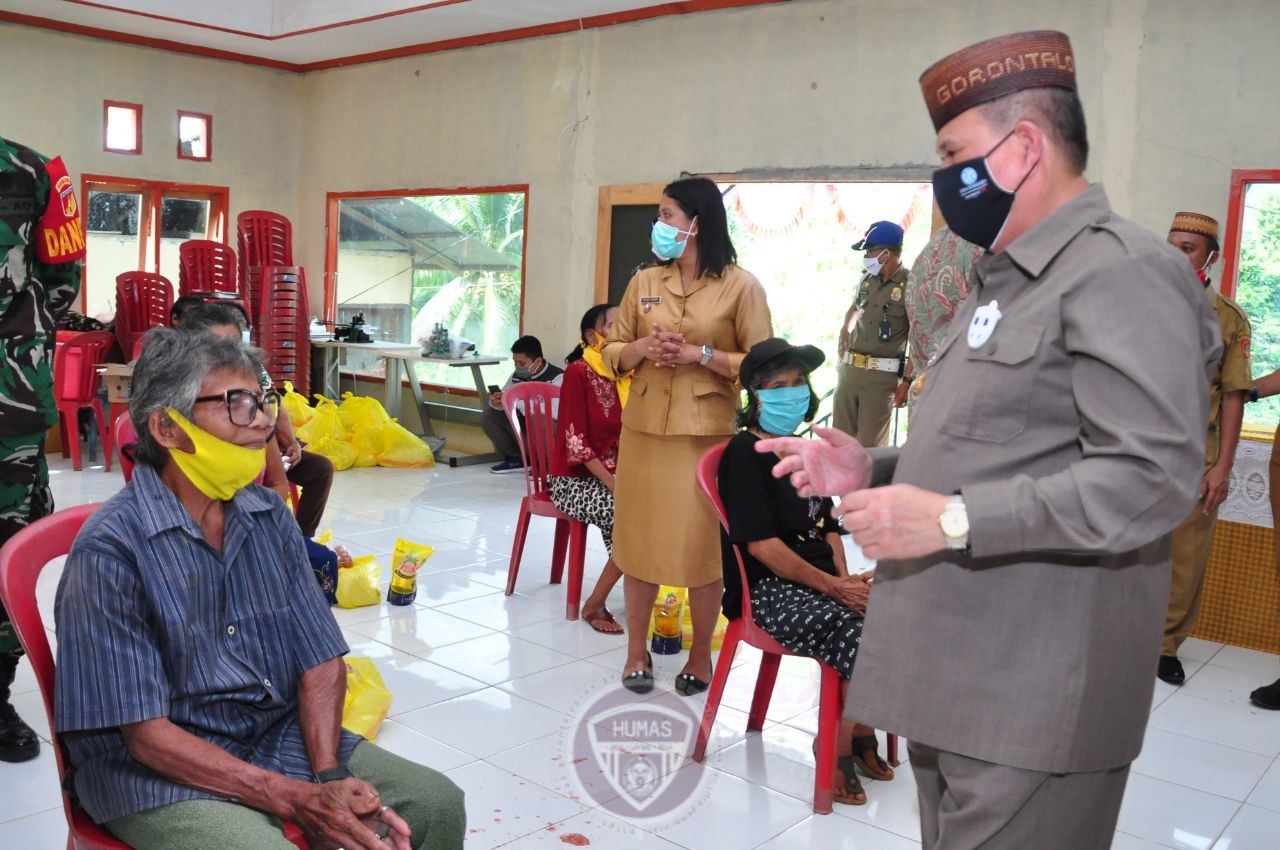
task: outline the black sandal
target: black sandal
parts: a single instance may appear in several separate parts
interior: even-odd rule
[[[848,805],[862,806],[866,804],[868,800],[865,790],[857,776],[857,764],[859,760],[852,755],[837,756],[836,766],[845,777],[845,791],[850,795],[863,797],[860,801],[851,801],[837,800]]]
[[[648,693],[654,688],[654,678],[652,670],[652,658],[650,653],[646,651],[646,659],[647,669],[635,670],[622,678],[622,685],[627,689],[635,693]]]
[[[891,781],[894,775],[889,765],[880,755],[878,751],[878,738],[873,734],[862,736],[853,735],[851,744],[852,753],[849,757],[858,770],[869,778],[881,781]],[[871,771],[866,762],[864,755],[867,751],[872,751],[879,774]]]

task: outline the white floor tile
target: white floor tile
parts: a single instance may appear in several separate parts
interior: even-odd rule
[[[440,606],[438,611],[479,624],[493,630],[507,630],[563,617],[563,608],[521,595],[493,599],[487,596]]]
[[[1130,774],[1117,826],[1120,831],[1181,850],[1209,850],[1239,807],[1235,801],[1137,774]]]
[[[488,757],[552,733],[572,723],[568,716],[495,688],[489,688],[396,716],[396,722],[478,758]]]
[[[584,806],[484,762],[476,762],[447,772],[448,776],[465,791],[468,826],[466,840],[467,850],[486,850],[504,845],[522,836],[541,831],[583,811]]]
[[[392,697],[389,716],[394,717],[427,706],[486,688],[486,683],[417,657],[375,660],[375,663]]]
[[[416,603],[419,607],[437,608],[444,605],[493,595],[498,592],[495,587],[475,581],[456,571],[445,572],[422,573],[418,576]]]
[[[19,661],[15,673],[15,678],[10,688],[11,694],[21,694],[38,689],[38,684],[29,660],[24,655]]]
[[[3,824],[4,840],[5,846],[25,850],[66,850],[68,829],[63,808],[57,808],[9,821]]]
[[[496,684],[575,661],[574,657],[500,633],[474,639],[443,647],[433,654],[432,660],[439,664],[490,684]]]
[[[567,846],[589,846],[619,850],[665,850],[678,847],[651,833],[598,811],[587,811],[532,833],[504,846],[504,850],[525,850],[529,848],[545,847],[563,850]]]
[[[579,658],[590,658],[626,645],[626,635],[613,635],[596,632],[582,620],[567,621],[561,618],[552,619],[507,629],[511,635]],[[621,613],[615,611],[615,615],[622,624]]]
[[[707,757],[706,765],[764,786],[804,802],[812,802],[815,782],[815,765],[812,750],[813,736],[790,727],[778,725],[762,733],[747,736],[744,740]],[[866,783],[868,793],[871,793],[870,783]]]
[[[432,768],[442,772],[476,761],[474,756],[451,747],[431,737],[399,723],[392,718],[383,722],[377,734],[376,745],[403,758]]]
[[[1249,804],[1280,812],[1280,759],[1276,759],[1271,765],[1247,799]]]
[[[379,619],[358,623],[348,627],[349,631],[368,637],[391,646],[398,650],[424,658],[428,657],[440,647],[492,634],[492,630],[472,622],[452,616],[439,609],[420,608],[414,605],[401,606],[387,606]]]
[[[37,734],[43,741],[48,742],[50,738],[50,727],[41,693],[37,690],[14,695],[11,699],[11,704],[20,716]],[[0,776],[3,776],[3,768],[0,764]]]
[[[702,781],[702,791],[667,814],[652,817],[650,829],[667,840],[686,848],[714,848],[718,850],[749,850],[811,816],[811,805],[702,765],[689,764],[676,774],[689,773]]]
[[[1266,653],[1255,650],[1232,646],[1224,646],[1214,656],[1213,663],[1219,666],[1254,674],[1259,680],[1256,686],[1269,683],[1280,676],[1280,665],[1276,655]]]
[[[0,795],[0,823],[62,807],[62,800],[54,755],[50,747],[42,744],[38,758],[27,762],[0,764],[0,776],[3,776],[4,793]]]
[[[1249,694],[1262,684],[1255,673],[1237,670],[1214,663],[1208,663],[1182,686],[1182,692],[1202,699],[1220,701],[1246,707],[1250,706]]]
[[[825,850],[919,850],[920,843],[866,824],[833,816],[812,815],[805,820],[781,834],[759,846],[758,850],[799,850],[803,848],[821,848]]]
[[[1253,806],[1246,805],[1237,813],[1214,846],[1214,850],[1274,850],[1280,842],[1280,813]]]
[[[836,805],[833,814],[855,820],[914,841],[920,841],[919,805],[915,777],[909,766],[903,765],[896,768],[893,780],[886,782],[862,780],[869,802],[864,806]]]
[[[614,672],[588,662],[578,661],[500,683],[499,688],[575,718],[586,718],[594,700],[607,692],[627,693]]]
[[[1169,846],[1158,843],[1117,831],[1112,844],[1110,850],[1165,850]]]
[[[1248,708],[1203,699],[1187,694],[1178,693],[1168,698],[1151,716],[1150,726],[1191,736],[1237,748],[1274,756],[1280,753],[1280,714],[1256,708]]]
[[[1155,728],[1148,728],[1142,752],[1132,767],[1133,772],[1236,800],[1244,801],[1273,761],[1271,757]]]

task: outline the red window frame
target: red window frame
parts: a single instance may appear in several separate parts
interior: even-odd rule
[[[228,245],[229,235],[229,187],[161,181],[93,174],[81,174],[80,193],[83,226],[88,239],[87,223],[89,191],[102,191],[137,193],[142,196],[144,209],[139,212],[138,232],[139,244],[137,264],[134,270],[159,271],[161,243],[157,232],[160,225],[161,206],[165,198],[190,198],[209,201],[208,229],[217,235],[216,240]],[[87,257],[81,265],[81,279],[80,310],[85,311],[87,304],[88,265],[91,258]],[[176,293],[177,279],[173,282]]]
[[[337,271],[340,201],[358,198],[390,198],[416,195],[421,196],[435,196],[469,194],[521,193],[525,196],[523,246],[521,264],[521,292],[519,312],[519,330],[522,335],[527,289],[527,267],[530,184],[507,184],[494,186],[438,188],[400,188],[326,193],[325,244],[323,320],[331,329],[336,322],[337,309],[336,298],[336,275]],[[428,390],[463,396],[478,397],[475,390],[461,387],[449,387],[420,381],[420,386]],[[376,383],[386,379],[361,374],[361,379]]]
[[[212,137],[212,131],[213,115],[185,110],[177,110],[178,129],[176,145],[178,159],[202,162],[211,162],[213,146]],[[206,134],[205,138],[206,156],[199,156],[184,154],[182,150],[181,121],[184,117],[202,119],[205,123]]]
[[[1227,219],[1222,248],[1223,270],[1221,289],[1223,295],[1234,298],[1236,291],[1239,262],[1238,255],[1242,237],[1244,204],[1246,192],[1249,185],[1255,183],[1280,183],[1280,169],[1234,169],[1231,174]]]
[[[141,155],[143,151],[142,119],[143,111],[143,104],[110,100],[103,100],[103,148],[104,152],[114,153],[126,155]],[[109,111],[112,107],[128,109],[133,111],[135,120],[135,132],[136,148],[132,149],[115,148],[110,146],[108,140],[108,119]]]

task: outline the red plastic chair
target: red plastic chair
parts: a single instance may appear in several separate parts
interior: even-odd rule
[[[209,240],[187,240],[179,245],[179,288],[181,296],[196,293],[225,293],[243,297],[238,278],[235,251],[220,242]]]
[[[114,444],[119,455],[121,472],[127,484],[131,479],[135,464],[130,450],[136,443],[136,430],[132,424],[130,414],[126,411],[115,418],[112,428]]]
[[[82,467],[78,422],[78,410],[88,407],[94,411],[104,453],[106,472],[111,470],[112,443],[101,401],[97,396],[100,379],[97,369],[105,360],[116,338],[110,331],[97,331],[80,334],[72,339],[56,343],[53,368],[54,392],[63,446],[63,456],[71,456],[74,470],[80,471]]]
[[[153,326],[169,326],[169,314],[174,300],[173,287],[169,280],[161,275],[147,272],[133,271],[120,274],[116,279],[116,311],[115,330],[122,352],[133,359],[140,344],[141,337]]]
[[[292,228],[289,219],[277,213],[264,210],[246,210],[237,215],[237,239],[242,267],[242,274],[248,267],[272,265],[293,266],[292,242]]]
[[[40,573],[50,561],[66,555],[85,522],[100,505],[88,504],[65,509],[37,521],[18,532],[0,548],[0,596],[33,669],[49,723],[60,786],[66,778],[66,756],[56,731],[53,706],[55,679],[54,660],[36,599],[36,586]],[[67,850],[130,850],[129,846],[113,838],[86,814],[63,790],[62,799],[69,832]],[[300,850],[309,850],[309,846],[297,825],[285,824],[284,835]]]
[[[692,759],[702,762],[738,645],[744,643],[763,651],[747,725],[748,731],[760,731],[763,727],[782,655],[803,657],[778,643],[754,622],[745,568],[739,548],[734,544],[733,549],[738,566],[742,601],[742,616],[729,622],[715,668]],[[835,767],[837,740],[843,708],[838,671],[815,658],[820,667],[819,723],[813,809],[817,814],[830,814],[833,805],[832,775]],[[696,472],[698,485],[712,505],[723,528],[728,531],[727,515],[717,487],[717,476],[725,445],[720,445],[708,450],[699,461]],[[899,765],[897,736],[890,733],[887,737],[888,761],[895,766]]]
[[[566,545],[568,549],[569,579],[566,597],[566,620],[576,620],[579,616],[587,525],[558,511],[552,502],[548,490],[555,429],[552,404],[559,397],[559,387],[542,382],[525,382],[514,386],[503,394],[503,409],[517,435],[524,464],[527,492],[521,503],[506,586],[506,596],[513,594],[531,517],[536,515],[555,519],[556,525],[552,562],[551,583],[560,583],[563,574]]]

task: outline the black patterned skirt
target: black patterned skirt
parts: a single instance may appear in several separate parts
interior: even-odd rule
[[[586,524],[597,526],[600,530],[607,551],[611,556],[615,506],[613,493],[597,477],[550,476],[549,489],[552,502],[559,511]]]
[[[851,677],[864,623],[863,615],[832,598],[803,585],[774,576],[767,576],[756,583],[750,591],[754,621],[780,644],[794,652],[820,659],[835,669],[843,680]]]

